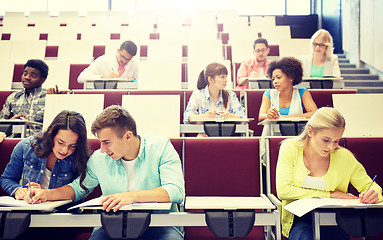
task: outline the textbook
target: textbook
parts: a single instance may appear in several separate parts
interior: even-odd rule
[[[23,200],[16,200],[15,198],[8,196],[1,196],[0,199],[0,211],[28,211],[32,210],[37,211],[52,211],[56,208],[65,204],[72,202],[71,200],[51,201],[35,204],[30,204],[26,202]]]
[[[383,208],[383,203],[372,204],[368,204],[360,203],[360,199],[346,199],[324,198],[308,198],[304,199],[299,199],[283,207],[290,212],[299,217],[300,217],[309,212],[317,208],[353,208],[357,209],[364,208]]]
[[[125,205],[124,206],[119,209],[121,210],[170,210],[172,203],[164,203],[150,202],[148,203],[136,203]],[[76,209],[81,210],[100,210],[102,209],[102,205],[100,204],[101,200],[104,196],[100,196],[100,197],[95,198],[77,205],[68,208],[68,211]]]

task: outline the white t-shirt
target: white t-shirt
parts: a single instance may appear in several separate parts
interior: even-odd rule
[[[43,189],[49,189],[49,184],[52,173],[49,169],[45,168],[43,177],[41,183],[42,184],[40,184]]]
[[[322,177],[318,177],[306,176],[302,184],[302,187],[312,189],[316,189],[325,191],[326,189],[326,184],[323,178]]]
[[[137,160],[137,157],[136,159],[128,161],[123,160],[121,161],[125,169],[127,174],[128,186],[128,191],[136,191],[137,189],[135,178],[135,170],[134,166]]]

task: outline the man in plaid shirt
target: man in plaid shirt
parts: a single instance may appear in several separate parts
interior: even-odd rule
[[[37,59],[31,59],[24,65],[24,69],[22,77],[22,81],[24,88],[23,90],[10,94],[7,99],[0,114],[0,118],[5,119],[25,119],[31,121],[42,123],[44,115],[45,101],[47,90],[41,88],[47,77],[49,68],[44,61]],[[29,136],[40,131],[43,126],[31,123],[26,125],[26,136]]]

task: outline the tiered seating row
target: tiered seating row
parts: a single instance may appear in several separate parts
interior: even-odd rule
[[[132,90],[130,91],[124,90],[74,90],[73,94],[104,94],[104,106],[105,108],[111,105],[117,104],[121,105],[123,95],[180,95],[180,123],[183,123],[183,114],[192,93],[192,90],[147,91]],[[265,90],[247,90],[245,96],[245,108],[248,118],[254,118],[254,121],[250,122],[250,129],[254,131],[254,136],[260,136],[262,131],[262,126],[258,126],[258,116],[263,94]],[[314,100],[318,107],[328,106],[332,107],[332,94],[355,94],[357,90],[309,90]],[[6,97],[13,91],[0,91],[0,107],[4,104]],[[239,91],[235,90],[236,93],[239,98]]]

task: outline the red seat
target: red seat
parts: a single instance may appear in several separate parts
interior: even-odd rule
[[[184,152],[185,158],[184,167],[186,196],[260,196],[260,180],[259,143],[258,139],[252,138],[189,138],[185,140]],[[185,239],[218,239],[205,227],[185,227]],[[254,227],[249,235],[244,239],[264,239],[263,232],[263,227]]]
[[[382,156],[383,138],[345,138],[345,147],[351,151],[355,156],[358,161],[363,165],[366,170],[367,174],[372,178],[376,175],[378,175],[376,181],[379,185],[379,186],[383,187],[383,177]],[[355,188],[351,187],[351,193],[358,194]]]
[[[1,156],[0,165],[0,169],[1,175],[4,171],[6,166],[10,160],[11,154],[13,150],[13,149],[20,140],[21,139],[4,139],[2,143],[0,143],[0,150]],[[0,190],[0,196],[8,196],[8,195],[1,187]]]
[[[74,89],[82,89],[84,88],[82,83],[78,83],[77,79],[80,74],[83,70],[89,66],[89,64],[71,64],[70,67],[69,85],[69,89],[73,90]]]
[[[15,91],[0,91],[0,108],[2,109],[3,106],[8,96],[13,92]]]

